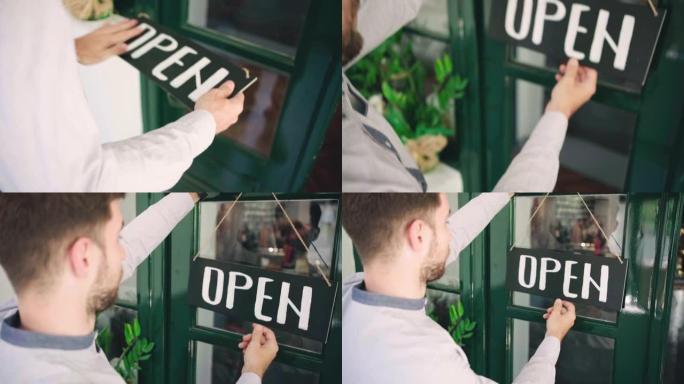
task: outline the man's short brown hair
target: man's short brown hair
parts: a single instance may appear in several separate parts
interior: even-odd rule
[[[5,270],[16,292],[20,292],[30,283],[43,283],[47,282],[51,272],[55,272],[61,264],[58,255],[60,248],[69,246],[72,241],[81,236],[89,236],[97,240],[97,230],[111,218],[110,204],[114,199],[123,198],[124,194],[51,194],[16,194],[0,193],[0,263]]]
[[[440,200],[438,194],[422,193],[344,193],[342,197],[342,223],[353,242],[363,261],[368,262],[375,256],[392,248],[392,244],[397,241],[399,235],[406,224],[415,219],[421,219],[434,226],[433,213],[439,205]]]

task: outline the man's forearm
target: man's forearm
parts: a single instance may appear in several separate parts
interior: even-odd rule
[[[148,208],[122,229],[121,234],[121,243],[125,250],[127,257],[123,264],[123,279],[132,276],[135,269],[169,234],[173,229],[194,207],[194,198],[189,193],[173,193],[166,196],[158,202]]]
[[[559,112],[547,112],[542,117],[518,155],[514,158],[504,174],[494,188],[494,192],[549,192],[554,189],[558,174],[560,152],[566,135],[568,120],[566,116]]]
[[[538,347],[536,352],[525,365],[512,384],[520,383],[531,384],[550,384],[555,382],[555,367],[560,351],[560,342],[558,338],[551,336],[547,336]]]
[[[242,374],[236,384],[261,384],[261,378],[256,374],[254,373],[248,372],[243,374]]]

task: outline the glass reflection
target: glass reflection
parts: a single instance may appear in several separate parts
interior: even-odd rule
[[[274,271],[316,277],[320,277],[319,268],[329,276],[337,218],[337,200],[288,200],[280,202],[295,225],[293,229],[283,212],[275,201],[238,201],[227,216],[225,216],[233,202],[206,202],[201,204],[200,225],[200,238],[202,246],[202,257],[251,265]],[[307,244],[309,251],[308,253],[296,234],[295,229]]]
[[[280,0],[189,0],[188,5],[188,22],[193,25],[211,29],[239,40],[245,40],[269,50],[276,51],[294,57],[299,43],[311,0],[286,1]]]

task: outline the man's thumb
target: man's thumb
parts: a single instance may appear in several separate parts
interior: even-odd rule
[[[577,59],[573,58],[572,58],[567,62],[564,78],[567,78],[574,79],[577,75],[579,67],[579,63]]]
[[[562,303],[561,299],[556,299],[554,302],[553,308],[553,312],[558,312],[558,314],[560,314],[562,309]]]

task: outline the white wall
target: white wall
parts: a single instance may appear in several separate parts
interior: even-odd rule
[[[133,136],[140,135],[143,131],[140,86],[140,77],[138,71],[118,57],[113,57],[97,65],[81,66],[79,70],[84,92],[101,134],[101,142],[107,142],[121,140]],[[92,21],[83,21],[73,20],[73,31],[75,37],[83,35],[101,26],[106,20]],[[107,20],[115,22],[121,19],[117,15]]]

